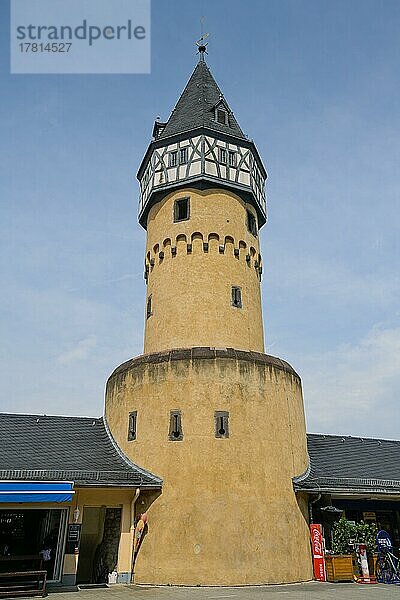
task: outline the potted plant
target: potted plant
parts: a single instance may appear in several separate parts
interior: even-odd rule
[[[375,551],[376,549],[376,538],[378,531],[377,526],[375,522],[366,523],[363,521],[361,521],[355,525],[355,529],[356,541],[358,543],[365,544],[367,549],[369,571],[371,576],[376,576],[376,569],[377,555]]]
[[[336,582],[343,581],[354,581],[353,568],[353,554],[354,544],[356,537],[356,526],[352,523],[342,516],[332,527],[332,554],[325,555],[326,570],[328,581]]]

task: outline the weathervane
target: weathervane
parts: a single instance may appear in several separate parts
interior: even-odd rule
[[[203,15],[200,20],[201,26],[201,35],[200,39],[196,42],[196,44],[198,48],[198,52],[200,55],[200,60],[204,60],[204,54],[208,52],[206,50],[208,43],[205,43],[205,40],[209,37],[209,33],[204,34],[203,31],[203,27],[205,19]]]

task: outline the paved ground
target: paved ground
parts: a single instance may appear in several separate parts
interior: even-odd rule
[[[313,583],[276,586],[233,588],[197,588],[129,586],[117,585],[107,589],[99,589],[81,590],[74,592],[58,592],[53,596],[53,600],[222,600],[226,599],[247,600],[371,600],[388,600],[396,598],[400,599],[400,586],[386,585],[334,584]]]

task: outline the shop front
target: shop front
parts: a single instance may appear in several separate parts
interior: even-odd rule
[[[147,507],[147,493],[145,489],[123,487],[125,488],[79,488],[70,508],[71,522],[67,524],[64,564],[62,583],[73,585],[101,585],[110,581],[122,583],[130,583],[132,578],[132,561],[135,514]]]
[[[374,524],[373,531],[385,531],[391,541],[395,555],[400,553],[400,441],[368,438],[314,434],[308,434],[309,469],[301,476],[293,480],[294,488],[299,497],[306,495],[308,499],[310,524],[320,524],[323,537],[323,542],[328,553],[334,551],[333,543],[333,532],[334,526],[342,516],[352,525],[365,524]]]
[[[395,548],[400,548],[400,498],[394,499],[363,497],[359,498],[331,496],[323,495],[316,505],[314,511],[314,521],[323,524],[325,542],[327,549],[331,549],[331,531],[333,523],[341,516],[343,516],[352,523],[375,523],[378,531],[383,530],[389,534]],[[326,506],[335,508],[336,511],[331,510],[327,512]]]
[[[60,502],[47,502],[44,496],[41,502],[26,502],[28,494],[22,495],[13,503],[0,503],[0,581],[3,573],[43,570],[47,571],[47,582],[69,585],[92,585],[108,583],[109,581],[130,583],[132,578],[132,566],[135,516],[145,511],[152,500],[152,494],[144,487],[123,486],[102,488],[92,487],[74,487],[69,495],[70,499],[63,498]],[[27,486],[38,485],[38,482],[26,482]]]
[[[376,523],[378,530],[384,530],[388,532],[395,547],[400,547],[400,496],[398,500],[373,499],[333,499],[334,505],[343,511],[344,515],[348,520],[356,522],[363,521],[367,523]]]
[[[26,481],[0,481],[0,574],[14,571],[43,570],[47,571],[47,580],[54,581],[61,581],[66,526],[68,519],[69,506],[75,493],[72,482]]]
[[[32,569],[46,569],[48,581],[60,581],[62,577],[65,532],[68,518],[68,508],[16,508],[11,506],[7,508],[0,508],[0,572],[25,571]]]
[[[103,584],[109,581],[130,582],[132,577],[132,565],[135,515],[145,511],[154,493],[160,494],[162,481],[154,475],[132,463],[117,449],[103,419],[0,414],[0,433],[4,450],[0,472],[0,578],[2,585],[7,578],[6,574],[46,570],[48,581],[67,585]]]

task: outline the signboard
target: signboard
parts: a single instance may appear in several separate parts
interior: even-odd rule
[[[322,530],[322,526],[319,524],[311,524],[310,528],[313,560],[314,576],[317,581],[326,581],[326,575],[324,553],[324,548]]]
[[[370,581],[369,567],[368,564],[367,549],[365,544],[360,544],[358,549],[358,553],[360,558],[361,567],[363,579],[367,581]]]
[[[68,554],[77,554],[79,550],[79,546],[81,531],[81,524],[71,523],[73,524],[68,524],[67,533],[65,553]]]
[[[74,542],[78,544],[80,540],[81,524],[77,524],[73,523],[75,524],[70,524],[68,525],[67,538],[67,542]]]
[[[366,511],[368,512],[363,512],[363,518],[365,522],[376,522],[376,513],[371,511]]]

